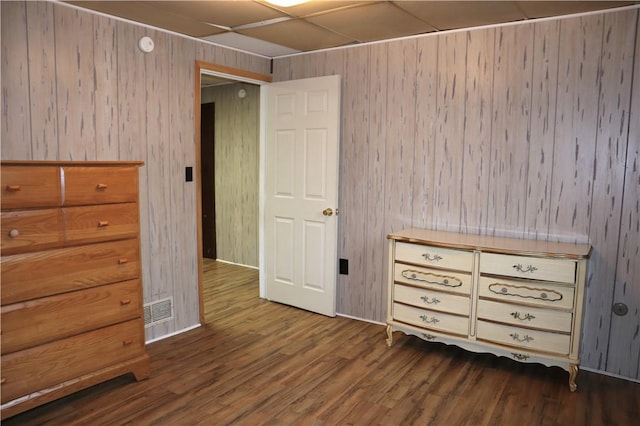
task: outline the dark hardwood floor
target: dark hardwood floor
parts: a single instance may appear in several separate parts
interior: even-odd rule
[[[560,369],[520,363],[490,355],[476,354],[396,333],[393,348],[386,347],[384,326],[339,317],[329,318],[259,299],[256,270],[205,260],[205,287],[206,323],[203,327],[148,345],[151,362],[151,378],[140,383],[126,376],[101,384],[3,421],[3,425],[260,425],[519,425],[637,425],[640,418],[640,384],[582,371],[579,375],[577,393],[568,391],[568,374]]]

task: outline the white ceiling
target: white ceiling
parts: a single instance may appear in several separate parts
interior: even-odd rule
[[[287,8],[274,6],[263,0],[203,0],[197,1],[65,1],[73,5],[178,33],[272,58],[295,53],[397,38],[425,33],[586,12],[636,4],[640,1],[432,1],[428,0],[366,1],[316,0],[297,6]]]

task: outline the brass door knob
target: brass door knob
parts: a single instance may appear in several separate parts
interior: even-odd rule
[[[325,216],[332,216],[333,214],[333,210],[330,208],[325,208],[327,209],[323,210],[322,214]]]

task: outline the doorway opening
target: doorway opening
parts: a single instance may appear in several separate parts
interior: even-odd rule
[[[215,164],[227,165],[232,164],[223,158],[218,158],[207,150],[214,149],[213,144],[223,141],[212,142],[206,132],[213,131],[215,140],[215,134],[221,135],[224,129],[206,129],[202,127],[203,120],[210,120],[211,112],[205,104],[214,104],[213,116],[218,123],[222,123],[237,114],[230,108],[225,108],[225,102],[233,98],[234,106],[253,94],[257,118],[252,126],[256,136],[254,158],[259,169],[260,107],[260,91],[258,86],[272,81],[270,76],[198,61],[196,61],[194,100],[196,145],[196,170],[194,174],[196,186],[196,215],[198,238],[198,260],[199,316],[201,325],[205,323],[203,272],[204,258],[211,256],[211,245],[204,242],[203,233],[211,237],[211,219],[213,219],[216,237],[214,237],[215,258],[224,256],[223,251],[232,245],[225,247],[224,240],[220,235],[225,230],[224,218],[216,219],[223,211],[224,202],[219,206],[215,206],[215,199],[225,195],[238,195],[238,190],[232,185],[255,186],[251,189],[256,193],[255,207],[257,211],[260,187],[258,170],[255,171],[255,180],[247,179],[242,173],[242,167],[234,167],[240,174],[226,176],[225,170],[216,170]],[[212,97],[218,96],[218,101],[203,98],[203,93],[208,97],[208,92],[203,91],[203,85],[221,85],[220,90],[214,90]],[[242,131],[247,129],[237,122],[228,127]],[[215,178],[211,178],[216,175],[223,176],[224,182],[218,182],[217,191]],[[258,242],[258,223],[255,219],[255,241]],[[241,211],[237,209],[229,215],[242,215]],[[228,233],[226,241],[232,240],[233,236]],[[238,228],[237,223],[229,227]],[[225,229],[230,233],[235,229]],[[233,155],[245,155],[241,152]],[[241,224],[241,231],[246,231]],[[219,135],[218,139],[226,139]],[[248,218],[249,222],[253,222],[252,218]],[[245,110],[248,103],[244,102]],[[216,239],[222,241],[216,244]],[[220,187],[226,188],[223,192]]]

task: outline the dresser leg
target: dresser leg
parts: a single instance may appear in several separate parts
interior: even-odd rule
[[[569,387],[571,392],[575,392],[577,388],[576,380],[579,369],[577,364],[570,364],[569,369]]]
[[[391,347],[393,342],[393,332],[392,327],[391,325],[387,325],[386,331],[387,333],[387,337],[386,342],[388,347]]]

